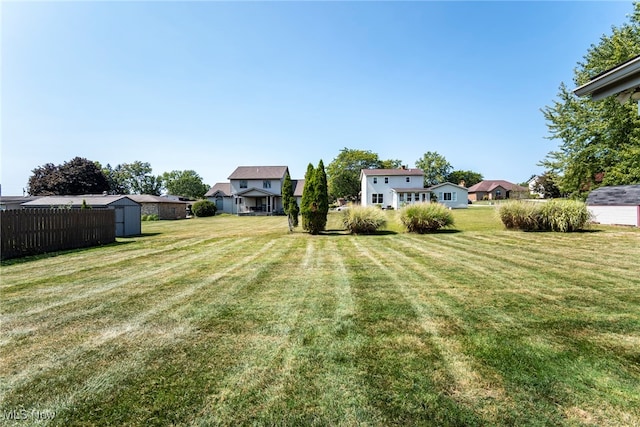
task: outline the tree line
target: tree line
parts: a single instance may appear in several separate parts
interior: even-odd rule
[[[113,167],[108,164],[103,167],[99,162],[91,161],[85,158],[77,157],[58,165],[50,163],[34,168],[28,182],[28,193],[33,196],[96,194],[105,193],[109,194],[139,194],[160,195],[164,189],[171,194],[193,199],[201,199],[210,188],[195,171],[191,170],[166,172],[161,175],[153,175],[151,165],[147,162],[135,161],[131,163],[124,163]]]

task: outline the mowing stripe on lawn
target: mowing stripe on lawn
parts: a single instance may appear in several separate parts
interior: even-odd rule
[[[462,403],[470,405],[471,410],[478,405],[477,401],[484,399],[498,399],[501,406],[514,404],[507,399],[505,391],[499,386],[500,380],[496,377],[488,379],[476,371],[473,367],[474,363],[473,359],[465,355],[462,344],[453,337],[444,335],[440,332],[449,328],[448,322],[456,322],[458,318],[453,312],[441,299],[432,297],[425,300],[422,286],[418,287],[408,285],[412,283],[418,283],[412,275],[424,277],[425,270],[416,265],[415,261],[400,251],[372,245],[366,247],[353,242],[360,253],[381,269],[398,288],[417,314],[420,325],[429,336],[439,353],[446,368],[447,375],[451,376],[453,383],[447,387],[451,396]],[[437,283],[432,280],[431,274],[426,281],[422,282],[425,287],[438,287]]]
[[[60,337],[53,337],[36,340],[35,344],[41,348],[39,352],[37,348],[31,348],[28,352],[20,353],[29,356],[29,360],[12,360],[13,363],[3,366],[3,372],[19,369],[18,374],[4,380],[0,398],[4,395],[5,391],[15,387],[23,386],[27,379],[45,375],[48,371],[59,369],[64,366],[101,347],[108,347],[110,341],[120,338],[125,332],[130,339],[142,340],[145,332],[144,323],[155,315],[181,304],[183,300],[201,288],[210,285],[233,272],[245,266],[269,251],[276,242],[272,241],[267,243],[254,254],[250,256],[239,258],[237,263],[233,264],[211,276],[203,282],[195,283],[185,290],[168,299],[164,299],[154,305],[147,311],[138,313],[134,318],[98,331],[91,329],[92,336],[84,337],[84,341],[69,348],[61,348],[54,352],[47,341],[58,341]],[[208,257],[208,253],[199,253],[196,257]],[[147,339],[157,340],[159,336],[155,334]],[[3,357],[3,365],[8,362],[8,357]],[[44,358],[44,360],[37,362],[34,355],[38,358]],[[194,261],[192,259],[187,259],[184,264]],[[232,285],[227,291],[235,289]]]

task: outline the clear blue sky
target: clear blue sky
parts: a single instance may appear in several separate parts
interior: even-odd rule
[[[226,180],[238,165],[288,165],[293,178],[302,178],[308,163],[331,162],[343,147],[375,151],[383,159],[399,159],[411,167],[426,151],[438,151],[456,168],[480,172],[487,178],[522,182],[542,169],[536,164],[559,144],[549,139],[541,108],[552,103],[562,81],[572,88],[573,70],[591,45],[626,21],[632,2],[92,2],[1,2],[1,182],[3,195],[21,195],[33,168],[49,163],[59,164],[78,156],[113,166],[138,160],[151,163],[154,175],[173,170],[194,169],[209,185]]]

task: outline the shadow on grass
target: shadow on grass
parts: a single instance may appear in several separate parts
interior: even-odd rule
[[[421,235],[427,235],[448,234],[454,234],[461,233],[461,230],[453,229],[438,229],[440,230],[426,231],[422,233],[412,232],[407,232],[408,234]]]
[[[21,257],[12,258],[0,261],[0,266],[7,266],[27,263],[39,260],[57,257],[73,253],[80,253],[101,248],[120,247],[135,242],[135,240],[126,240],[124,241],[118,241],[103,245],[97,245],[65,250],[57,251],[26,255]],[[148,233],[151,235],[161,233]]]
[[[381,230],[370,233],[350,233],[349,231],[341,229],[334,229],[330,230],[326,230],[319,233],[319,235],[324,236],[356,236],[354,235],[361,236],[377,236],[394,235],[399,234],[395,231],[387,230]]]

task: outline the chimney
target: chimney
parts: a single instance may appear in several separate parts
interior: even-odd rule
[[[404,170],[408,169],[407,168],[407,165],[401,165],[401,169]]]

